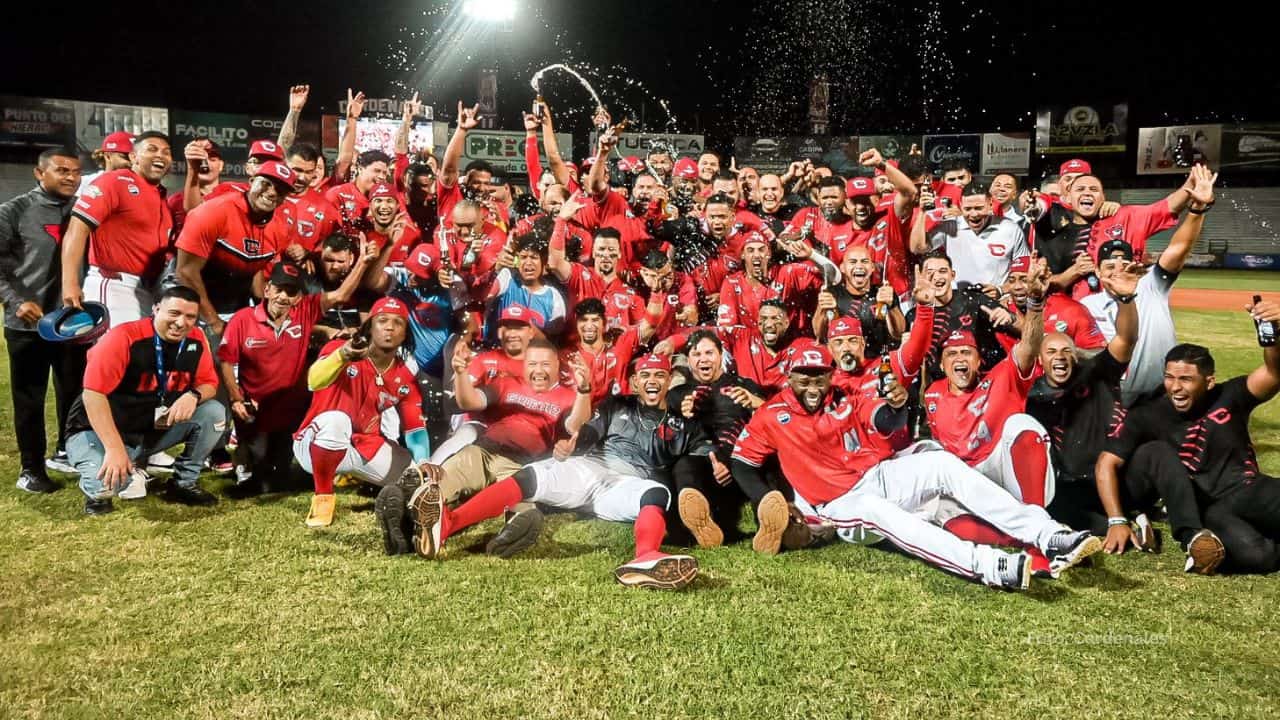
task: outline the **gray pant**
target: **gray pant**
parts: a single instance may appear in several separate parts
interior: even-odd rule
[[[140,444],[126,446],[126,451],[134,463],[155,453],[180,444],[185,444],[182,454],[175,459],[173,480],[181,487],[195,487],[205,461],[224,433],[227,425],[225,407],[214,399],[200,404],[189,421],[176,424],[166,430],[148,433]],[[104,488],[99,474],[105,455],[105,449],[97,433],[88,429],[71,436],[66,443],[68,456],[80,477],[79,486],[86,496],[95,499],[113,498],[124,486],[111,490]]]

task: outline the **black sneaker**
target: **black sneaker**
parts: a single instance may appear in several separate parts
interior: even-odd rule
[[[378,494],[375,503],[375,514],[382,530],[384,542],[384,549],[387,555],[413,554],[414,550],[409,535],[405,534],[406,499],[403,490],[395,483],[383,487]]]
[[[246,499],[259,496],[266,492],[263,482],[255,477],[242,482],[238,482],[234,485],[227,489],[227,495],[234,499]]]
[[[503,558],[509,558],[533,546],[536,542],[544,523],[544,516],[536,507],[514,514],[503,528],[486,546],[487,554]]]
[[[67,474],[75,474],[76,471],[65,450],[59,450],[51,457],[45,460],[45,467],[50,470]]]
[[[1087,531],[1076,531],[1065,529],[1053,534],[1049,539],[1047,545],[1043,550],[1050,563],[1050,571],[1056,575],[1070,568],[1080,564],[1086,559],[1103,549],[1103,540]]]
[[[113,503],[111,499],[95,499],[86,497],[84,505],[84,515],[96,516],[108,514],[115,511]]]
[[[21,490],[35,494],[45,494],[52,493],[59,489],[60,485],[54,482],[42,473],[36,473],[29,471],[23,471],[17,480],[16,487]]]
[[[186,487],[175,484],[170,491],[170,498],[180,503],[191,506],[207,506],[217,504],[218,498],[197,485]]]

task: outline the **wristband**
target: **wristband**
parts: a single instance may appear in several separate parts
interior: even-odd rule
[[[198,389],[192,388],[185,392],[184,394],[194,394],[198,404],[202,400],[202,396]]]
[[[1026,302],[1026,308],[1030,311],[1036,311],[1038,312],[1044,310],[1045,302],[1043,298],[1035,298],[1028,295]]]
[[[1202,215],[1208,212],[1212,208],[1214,203],[1209,203],[1202,208],[1197,210],[1196,208],[1192,207],[1188,207],[1188,213],[1196,215]]]
[[[1129,295],[1118,295],[1114,296],[1117,301],[1122,304],[1129,304],[1133,302],[1136,297],[1136,294],[1131,294]]]
[[[586,389],[580,388],[582,387],[577,387],[577,392],[580,394],[589,394],[591,393],[591,389],[592,388],[588,387]]]
[[[1129,523],[1128,519],[1124,517],[1110,517],[1107,522],[1108,528],[1122,525],[1127,526]]]

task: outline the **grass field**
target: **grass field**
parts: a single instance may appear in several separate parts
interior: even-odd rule
[[[1181,274],[1177,281],[1176,287],[1183,289],[1237,290],[1259,292],[1280,292],[1280,272],[1240,270],[1220,270],[1188,269]]]
[[[17,468],[10,402],[4,398],[0,444],[0,718],[624,718],[1073,718],[1164,717],[1273,718],[1280,714],[1280,577],[1187,577],[1176,548],[1158,556],[1124,555],[1019,595],[999,593],[943,574],[916,561],[880,550],[839,545],[765,559],[752,554],[749,544],[695,553],[705,573],[690,591],[672,594],[625,590],[612,582],[611,569],[630,555],[629,527],[559,516],[528,556],[504,562],[480,554],[493,522],[456,538],[443,562],[384,557],[368,499],[343,494],[336,525],[323,533],[305,530],[306,494],[190,509],[149,497],[104,518],[81,518],[81,495],[71,487],[40,498],[13,489]],[[1181,336],[1215,348],[1222,377],[1247,372],[1260,362],[1250,321],[1241,313],[1179,312]],[[1280,401],[1257,411],[1253,427],[1265,470],[1280,474]],[[219,492],[227,481],[204,481]]]

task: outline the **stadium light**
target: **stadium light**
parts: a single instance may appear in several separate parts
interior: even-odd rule
[[[517,0],[464,0],[463,9],[465,14],[477,20],[497,23],[513,21],[516,12]]]

